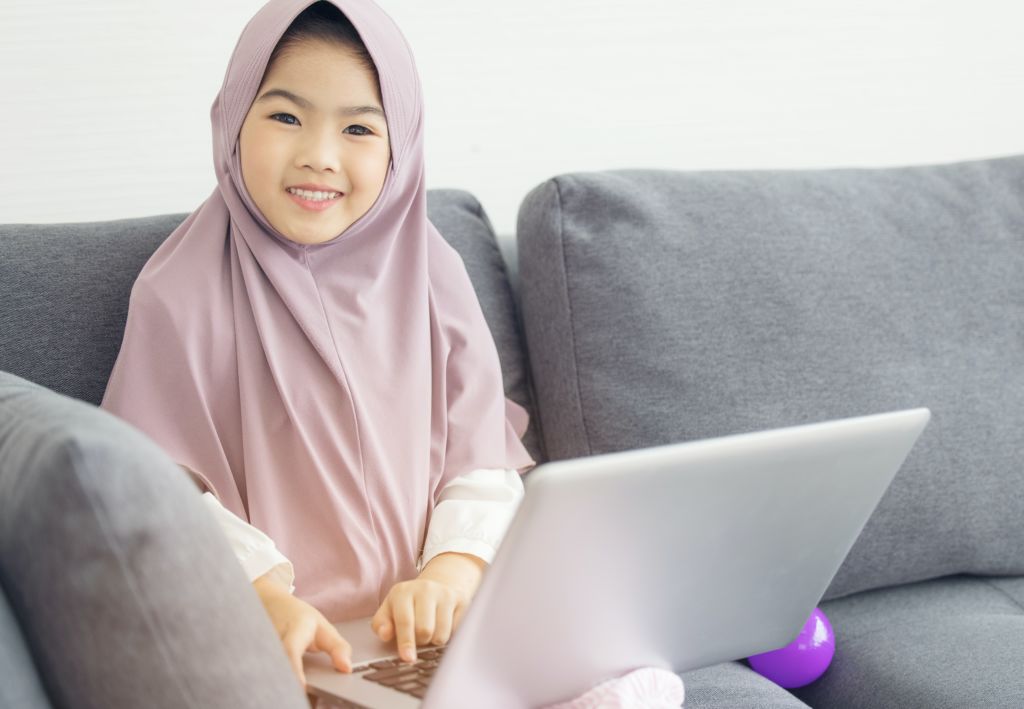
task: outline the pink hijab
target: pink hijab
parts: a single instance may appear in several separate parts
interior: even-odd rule
[[[454,478],[479,468],[527,469],[536,463],[520,441],[529,421],[525,409],[505,398],[497,349],[462,261],[427,218],[424,174],[423,107],[420,82],[409,45],[390,17],[370,0],[331,0],[356,27],[378,70],[393,158],[380,194],[368,212],[330,241],[307,246],[287,239],[268,223],[245,189],[240,167],[238,135],[278,39],[311,0],[270,0],[243,29],[211,111],[216,189],[153,253],[132,287],[124,339],[100,406],[142,430],[166,450],[176,462],[194,471],[228,509],[267,533],[296,566],[296,593],[335,622],[373,614],[393,584],[412,577],[432,510],[442,488]]]

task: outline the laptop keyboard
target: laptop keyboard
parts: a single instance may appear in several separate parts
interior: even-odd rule
[[[402,662],[398,656],[353,667],[352,674],[366,672],[364,679],[381,684],[422,699],[425,694],[430,681],[440,661],[446,645],[417,651],[417,661],[413,663]]]

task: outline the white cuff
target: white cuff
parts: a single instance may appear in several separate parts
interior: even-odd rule
[[[452,538],[426,548],[417,563],[417,573],[421,572],[430,560],[441,553],[450,552],[456,552],[470,554],[479,558],[489,564],[493,562],[496,551],[495,547],[484,541],[476,539],[460,538]]]
[[[445,486],[432,513],[421,556],[417,563],[417,572],[421,571],[433,556],[450,551],[471,554],[490,564],[524,493],[524,486],[518,471],[501,469],[479,469],[454,479]]]

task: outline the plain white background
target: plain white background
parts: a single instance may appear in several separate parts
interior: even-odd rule
[[[425,90],[427,188],[451,187],[469,190],[479,198],[499,234],[512,234],[521,197],[547,177],[572,171],[623,168],[706,169],[878,166],[948,162],[1024,152],[1024,3],[1014,0],[939,1],[705,0],[523,0],[513,3],[461,0],[378,0],[410,40]],[[0,0],[0,223],[88,221],[193,211],[214,189],[209,110],[242,27],[263,2],[256,0],[107,1],[55,0],[39,3]]]

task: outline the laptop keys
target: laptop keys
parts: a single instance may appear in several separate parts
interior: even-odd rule
[[[417,661],[411,664],[405,662],[396,657],[364,664],[353,668],[353,673],[365,672],[364,679],[410,694],[418,698],[423,698],[430,681],[442,657],[445,646],[441,646],[417,652]]]

